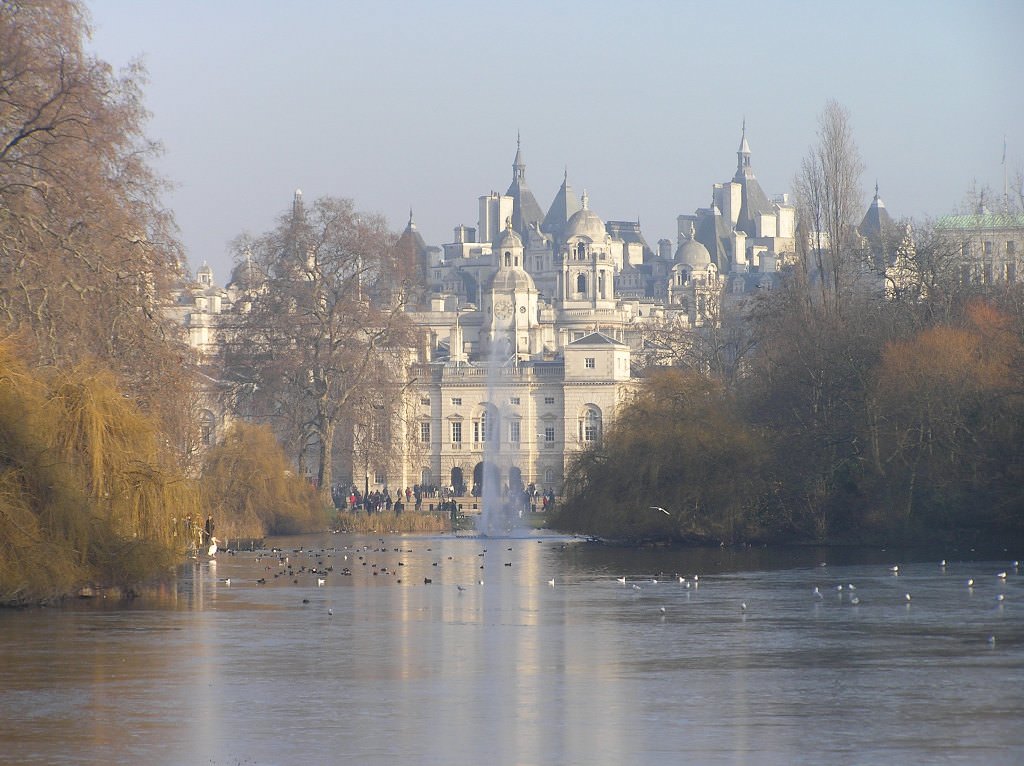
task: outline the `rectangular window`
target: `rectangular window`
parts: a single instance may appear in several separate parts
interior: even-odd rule
[[[420,401],[422,406],[429,406],[430,404],[430,398],[428,397],[421,397]]]
[[[461,397],[452,397],[451,400],[451,404],[454,406],[460,406],[462,405],[462,401]]]
[[[587,442],[593,442],[597,441],[598,435],[598,427],[594,424],[589,423],[584,426],[584,440]]]
[[[555,440],[555,427],[551,425],[547,425],[544,429],[544,441],[547,443],[553,443]]]
[[[451,424],[451,442],[461,444],[462,440],[462,425],[461,421],[453,421]]]
[[[555,404],[555,398],[552,396],[546,396],[544,399],[544,403],[547,405],[551,405]]]
[[[517,420],[511,420],[509,426],[509,434],[510,442],[516,444],[520,443],[521,423]]]
[[[430,444],[430,431],[431,431],[429,422],[421,422],[420,427],[420,437],[421,443],[426,444]]]
[[[984,255],[988,256],[992,255],[993,247],[993,243],[990,241],[984,241]]]
[[[520,397],[516,396],[517,397],[511,397],[510,402],[510,404],[515,405],[520,405],[521,401],[520,402]]]
[[[596,365],[596,360],[592,357],[586,357],[585,360],[585,367],[588,369],[595,369]]]
[[[386,474],[379,472],[375,472],[374,479],[376,484],[381,485],[385,485],[387,482],[386,478]]]
[[[1005,244],[1005,250],[1007,255],[1014,255],[1016,251],[1016,241],[1007,241]]]

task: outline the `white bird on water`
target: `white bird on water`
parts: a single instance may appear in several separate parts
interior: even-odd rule
[[[553,578],[549,580],[548,581],[548,585],[552,587],[556,586],[555,585],[555,579]]]
[[[322,587],[325,583],[327,581],[323,578],[318,578],[317,583],[318,587]]]
[[[1002,580],[1006,580],[1007,576],[1007,572],[1004,571],[997,574],[997,577]]]
[[[624,576],[622,577],[616,578],[619,583],[624,585],[626,582],[626,577]]]
[[[813,594],[818,600],[823,599],[823,595],[822,595],[818,586],[815,586],[813,590]]]
[[[893,573],[894,574],[898,574],[899,570],[899,566],[898,565],[894,565],[889,568],[889,571]]]
[[[972,589],[974,585],[974,580],[973,578],[969,578],[967,582],[967,586]]]

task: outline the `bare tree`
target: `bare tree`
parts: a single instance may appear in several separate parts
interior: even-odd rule
[[[245,385],[262,405],[262,411],[279,424],[288,422],[301,461],[312,448],[318,486],[325,501],[330,499],[336,429],[341,422],[371,426],[377,419],[367,416],[371,409],[386,403],[380,392],[404,380],[413,336],[403,308],[409,285],[400,278],[395,263],[395,237],[381,216],[358,213],[351,200],[326,197],[318,200],[307,211],[299,193],[291,211],[282,217],[276,229],[259,237],[238,240],[239,253],[254,258],[266,280],[252,295],[252,307],[226,342],[226,362],[234,368],[247,370]]]
[[[818,142],[803,160],[794,184],[798,205],[797,253],[802,257],[805,275],[810,286],[816,284],[821,306],[826,315],[840,315],[846,286],[858,275],[861,266],[856,234],[856,221],[862,211],[860,181],[863,165],[852,135],[849,112],[835,101],[829,101],[819,119]]]
[[[118,373],[119,385],[176,432],[173,439],[183,445],[189,420],[189,386],[182,371],[188,347],[177,342],[179,329],[163,316],[160,301],[171,280],[179,278],[181,258],[172,217],[162,208],[158,196],[165,184],[148,166],[158,149],[142,132],[147,118],[140,94],[145,72],[136,64],[119,74],[84,50],[90,33],[85,7],[75,0],[12,1],[0,3],[0,332],[19,332],[29,338],[37,363],[67,365],[92,356]]]

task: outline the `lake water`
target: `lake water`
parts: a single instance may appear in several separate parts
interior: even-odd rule
[[[501,540],[443,536],[370,537],[325,535],[272,541],[283,550],[219,555],[183,566],[176,583],[128,604],[78,603],[67,608],[0,612],[0,762],[13,764],[728,764],[1024,764],[1024,572],[1012,566],[1017,552],[916,554],[883,550],[773,549],[625,550],[556,537]]]

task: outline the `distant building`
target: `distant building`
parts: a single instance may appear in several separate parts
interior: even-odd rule
[[[377,489],[425,485],[474,487],[489,475],[509,487],[531,484],[560,493],[567,462],[580,450],[597,443],[637,385],[631,371],[633,353],[643,347],[649,325],[666,320],[693,331],[720,320],[721,310],[740,309],[754,289],[771,287],[779,277],[779,266],[793,256],[795,210],[786,197],[768,198],[755,178],[744,126],[733,180],[712,186],[712,207],[679,217],[676,250],[668,239],[658,240],[656,251],[648,245],[638,221],[601,220],[585,192],[577,199],[566,175],[545,213],[527,184],[522,148],[518,139],[510,184],[504,195],[493,191],[478,198],[476,226],[455,226],[452,241],[436,247],[424,242],[411,215],[397,243],[402,266],[421,287],[407,297],[408,313],[423,339],[405,373],[402,404],[387,428],[392,453],[377,464],[354,465],[354,456],[338,456],[338,480]],[[235,267],[227,287],[217,287],[208,266],[199,270],[197,281],[179,290],[173,311],[211,371],[211,392],[217,392],[215,366],[220,332],[248,310],[263,282],[249,259]],[[210,398],[208,439],[218,440],[228,420]],[[301,192],[296,192],[292,214],[302,215]],[[357,444],[355,435],[338,443]]]
[[[1024,251],[1024,213],[992,213],[982,204],[974,214],[941,216],[936,222],[936,229],[959,241],[961,260],[961,281],[965,284],[981,284],[985,285],[1014,284],[1022,280],[1022,255]]]

